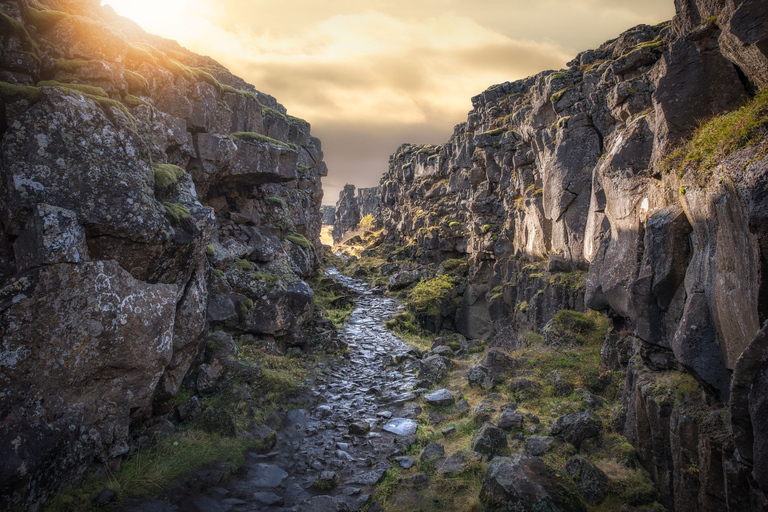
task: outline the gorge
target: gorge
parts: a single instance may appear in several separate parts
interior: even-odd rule
[[[768,509],[768,398],[768,282],[768,8],[764,0],[675,0],[677,14],[671,22],[634,27],[598,48],[582,52],[562,69],[492,86],[472,99],[473,109],[443,145],[403,144],[392,156],[378,188],[345,187],[333,212],[323,206],[324,152],[308,123],[216,62],[147,32],[95,0],[0,0],[0,338],[0,506],[5,510],[243,511],[258,510],[575,510],[761,511]],[[164,458],[185,450],[201,455],[164,480],[135,493],[125,477],[142,457]],[[321,225],[333,224],[333,250],[320,242]],[[213,443],[222,450],[201,456]]]

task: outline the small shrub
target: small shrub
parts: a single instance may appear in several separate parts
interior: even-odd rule
[[[420,281],[412,290],[409,295],[407,305],[410,309],[418,313],[425,313],[431,316],[435,316],[439,314],[439,310],[438,306],[441,301],[445,301],[451,299],[454,293],[455,286],[451,278],[446,275],[438,275],[433,278]]]
[[[376,220],[372,214],[366,214],[362,219],[357,227],[365,232],[370,232],[375,230],[376,224]]]

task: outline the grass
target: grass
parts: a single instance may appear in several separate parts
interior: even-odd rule
[[[134,108],[143,105],[151,106],[151,104],[144,100],[133,95],[130,94],[123,97],[122,101],[126,106],[130,108]]]
[[[109,97],[105,90],[103,88],[99,87],[82,84],[68,83],[63,83],[58,81],[49,80],[45,81],[41,81],[37,83],[37,87],[56,87],[75,91],[91,96],[108,99]]]
[[[314,297],[315,307],[322,312],[324,317],[330,319],[336,328],[341,328],[349,318],[354,308],[354,300],[346,293],[346,289],[334,280],[326,276],[320,275],[312,283],[312,288],[314,292]]]
[[[760,141],[768,132],[768,89],[760,92],[756,97],[740,108],[732,112],[717,116],[700,126],[688,141],[669,154],[662,164],[662,169],[668,172],[676,170],[681,173],[687,168],[692,168],[700,179],[704,179],[711,175],[718,162],[737,151]]]
[[[38,44],[30,35],[23,24],[8,15],[0,8],[0,33],[7,34],[13,34],[20,38],[25,45],[32,51],[29,52],[34,55],[38,62],[40,62],[38,53],[40,49]]]
[[[405,342],[421,350],[430,350],[436,336],[421,329],[417,320],[413,313],[405,311],[398,314],[393,318],[384,323],[384,327],[396,334]]]
[[[234,267],[237,269],[247,271],[251,271],[253,270],[253,266],[250,261],[244,260],[239,260],[234,263]]]
[[[284,199],[278,197],[272,196],[268,197],[267,198],[267,203],[271,205],[280,208],[284,208],[286,207],[286,203]]]
[[[244,460],[244,453],[247,449],[259,446],[259,441],[242,438],[230,438],[209,434],[194,430],[189,430],[171,436],[139,451],[124,463],[120,472],[112,473],[107,469],[105,476],[92,475],[86,478],[80,486],[67,488],[57,496],[45,510],[47,512],[80,512],[93,510],[92,500],[106,487],[114,489],[119,497],[116,505],[124,503],[126,499],[134,497],[154,497],[180,477],[205,465],[217,461],[228,461],[234,471]]]
[[[248,142],[270,144],[295,151],[299,150],[295,144],[279,141],[265,135],[253,132],[236,132],[231,134],[230,133],[230,138]]]
[[[69,73],[74,73],[82,67],[88,64],[89,61],[81,59],[62,59],[55,62],[54,68],[58,71]]]
[[[558,91],[551,95],[550,99],[551,99],[552,103],[556,103],[560,101],[565,94],[569,89],[570,88],[566,87]]]
[[[507,129],[503,127],[499,128],[498,128],[487,131],[480,134],[481,135],[497,136],[501,135],[507,131]]]
[[[132,71],[125,69],[123,72],[123,77],[126,81],[129,91],[134,93],[138,93],[146,90],[149,86],[148,80],[141,75]]]
[[[177,165],[165,163],[158,163],[153,166],[156,191],[164,191],[177,183],[180,178],[186,174],[185,170]]]

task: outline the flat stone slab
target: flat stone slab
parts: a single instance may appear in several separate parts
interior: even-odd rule
[[[455,400],[454,396],[449,390],[445,389],[440,389],[430,393],[427,393],[424,397],[426,401],[429,405],[438,406],[446,406],[453,405]]]
[[[369,471],[356,476],[347,482],[347,484],[369,485],[370,486],[377,484],[383,477],[386,470],[382,469],[374,469],[376,470]]]
[[[254,464],[254,468],[248,471],[248,477],[252,486],[256,488],[274,488],[278,486],[288,477],[288,473],[276,465],[262,463]]]
[[[416,433],[418,424],[415,420],[403,418],[393,418],[383,426],[383,430],[400,436],[408,436]]]

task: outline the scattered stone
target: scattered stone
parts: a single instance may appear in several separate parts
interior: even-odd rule
[[[588,410],[578,414],[566,415],[558,418],[552,428],[552,435],[559,437],[572,444],[579,450],[582,442],[590,438],[597,437],[602,429],[602,422],[592,410]]]
[[[462,399],[457,402],[457,403],[455,408],[457,412],[461,414],[465,414],[469,412],[470,408],[469,404],[466,399]]]
[[[448,390],[443,388],[430,393],[423,396],[427,404],[434,406],[449,406],[454,404],[455,400],[454,395]]]
[[[542,455],[549,451],[552,447],[551,445],[556,441],[553,437],[545,436],[538,436],[534,435],[526,438],[526,448],[529,454],[537,457]]]
[[[386,470],[384,469],[375,469],[356,476],[352,479],[347,482],[349,484],[367,485],[371,486],[377,484],[382,478]]]
[[[200,416],[203,411],[201,402],[197,396],[193,396],[181,404],[177,406],[177,412],[180,420],[184,422],[188,422],[193,420]]]
[[[453,425],[442,430],[441,434],[445,437],[449,437],[455,435],[457,431],[455,427]]]
[[[447,377],[448,373],[449,363],[447,359],[439,355],[433,355],[420,361],[421,365],[420,367],[419,378],[424,379],[434,384],[438,383]]]
[[[474,436],[472,440],[472,448],[475,452],[492,457],[499,454],[509,446],[507,440],[505,432],[489,422],[486,422]]]
[[[602,502],[605,498],[605,490],[608,483],[608,478],[606,474],[583,457],[576,455],[569,460],[566,464],[565,471],[571,478],[586,502],[593,505]]]
[[[544,510],[548,512],[586,512],[586,508],[582,500],[565,486],[553,471],[548,468],[541,460],[516,453],[512,458],[498,458],[488,467],[481,491],[480,497],[489,512],[502,512]]]
[[[447,358],[454,357],[455,355],[453,350],[447,346],[439,346],[433,349],[432,348],[432,353],[436,355],[440,355]]]
[[[482,423],[490,421],[492,416],[496,413],[496,409],[486,404],[481,402],[475,408],[473,412],[473,417],[478,423]]]
[[[402,484],[416,486],[423,486],[429,483],[429,477],[424,474],[417,474],[407,478],[401,479],[398,482]]]
[[[438,443],[430,442],[424,449],[420,456],[420,460],[424,461],[436,458],[445,455],[445,450],[443,445]]]
[[[410,403],[405,405],[400,413],[401,418],[412,419],[418,417],[422,412],[422,408],[418,404],[414,403]]]
[[[313,487],[321,491],[328,491],[335,488],[339,485],[340,479],[339,475],[337,473],[330,471],[323,471],[317,476],[313,482]]]
[[[115,490],[110,488],[105,488],[94,498],[93,503],[96,505],[103,505],[111,503],[115,501],[117,497],[117,494]]]
[[[216,434],[227,437],[234,437],[236,430],[234,423],[230,415],[223,411],[218,410],[213,407],[208,407],[198,418],[194,424],[201,430],[208,433]]]
[[[475,387],[484,387],[489,390],[492,386],[492,381],[489,377],[490,375],[490,371],[482,365],[476,365],[469,369],[467,374],[468,384]]]
[[[279,467],[275,465],[263,463],[256,463],[248,472],[249,484],[254,488],[269,488],[269,489],[277,487],[288,477],[288,473]]]
[[[460,473],[467,469],[467,461],[471,456],[463,451],[459,451],[445,459],[441,461],[438,461],[437,468],[438,475],[451,475]]]
[[[433,425],[437,425],[441,423],[445,420],[445,417],[441,414],[435,411],[430,411],[428,417],[428,422]]]
[[[582,389],[579,389],[575,391],[584,397],[585,403],[588,407],[592,409],[597,409],[603,406],[603,400],[599,397],[593,394],[586,390]]]
[[[532,399],[538,397],[543,388],[540,383],[524,378],[519,378],[512,381],[510,384],[511,389],[519,399],[523,400],[523,401]]]
[[[509,431],[515,429],[522,429],[524,422],[524,416],[516,411],[515,409],[507,409],[502,412],[499,418],[498,424],[499,428]]]
[[[283,502],[283,498],[272,492],[257,492],[252,495],[252,500],[260,504],[268,506],[277,505],[281,505]]]
[[[356,422],[349,425],[348,434],[362,436],[367,434],[370,430],[370,424],[366,422]]]
[[[385,411],[381,411],[377,412],[377,416],[380,417],[387,419],[390,419],[393,415],[394,414],[390,411],[384,410]]]
[[[299,505],[296,510],[298,512],[349,512],[350,510],[347,504],[343,500],[325,495],[313,497]]]
[[[405,456],[399,456],[401,457],[396,457],[395,460],[403,469],[410,469],[415,463],[415,462],[411,457]]]

